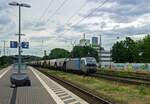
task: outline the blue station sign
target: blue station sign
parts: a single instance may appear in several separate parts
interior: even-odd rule
[[[21,45],[23,49],[28,49],[29,47],[29,42],[22,42]]]
[[[18,46],[18,42],[16,41],[10,41],[10,48],[17,48]]]

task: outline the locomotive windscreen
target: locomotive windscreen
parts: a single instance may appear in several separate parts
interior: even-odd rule
[[[86,60],[87,64],[96,64],[96,59],[92,57],[86,57]]]

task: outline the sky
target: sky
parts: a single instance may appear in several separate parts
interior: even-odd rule
[[[22,41],[30,41],[30,49],[23,49],[23,54],[27,55],[31,55],[42,56],[43,54],[43,50],[47,50],[47,54],[51,50],[55,48],[63,48],[72,51],[73,43],[78,44],[79,40],[83,37],[84,32],[87,39],[91,39],[91,37],[95,36],[99,37],[100,34],[102,38],[102,45],[106,50],[110,50],[113,44],[117,41],[123,40],[127,36],[133,38],[131,39],[137,40],[142,39],[145,35],[150,33],[150,0],[0,0],[0,45],[1,55],[3,55],[3,49],[4,45],[3,41],[6,40],[6,54],[13,55],[17,54],[17,49],[9,49],[9,42],[18,40],[18,36],[16,35],[18,32],[18,7],[8,5],[8,3],[13,2],[26,3],[31,5],[31,8],[21,8],[22,14],[21,21],[22,25],[21,30],[22,28],[22,34],[26,34],[22,37]],[[119,39],[116,38],[119,37]]]

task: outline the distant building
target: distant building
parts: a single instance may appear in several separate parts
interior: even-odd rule
[[[104,49],[104,47],[102,47],[103,46],[99,44],[101,44],[101,42],[98,43],[98,37],[92,37],[92,47],[97,50],[99,57],[100,62],[99,65],[100,63],[102,68],[103,67],[110,66],[112,62],[111,53],[110,51]],[[100,46],[101,46],[101,51],[100,50]],[[101,36],[100,39],[101,41]]]
[[[79,45],[82,46],[90,46],[90,40],[88,39],[82,39],[79,41]]]
[[[112,62],[111,53],[110,51],[106,50],[101,50],[101,59],[100,57],[101,61],[101,66],[104,67],[110,66]]]
[[[97,46],[98,44],[98,37],[92,37],[92,44],[93,46]]]
[[[82,40],[81,38],[79,42],[79,46],[90,46],[90,40],[85,38],[85,34],[84,32],[83,36]]]

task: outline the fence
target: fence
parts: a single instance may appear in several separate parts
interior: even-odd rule
[[[150,63],[110,63],[112,64],[107,65],[109,64],[105,65],[102,66],[104,67],[110,67],[108,68],[112,67],[110,68],[121,69],[134,70],[146,70],[150,71]]]

